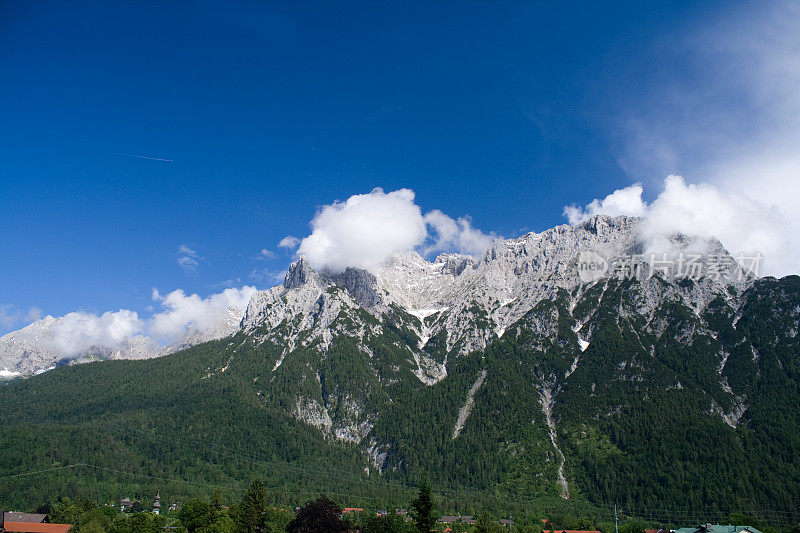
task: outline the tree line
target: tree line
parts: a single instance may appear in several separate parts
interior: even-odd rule
[[[271,504],[268,491],[261,480],[255,479],[239,501],[230,506],[225,506],[220,491],[215,491],[210,498],[196,497],[187,500],[177,511],[160,514],[145,512],[141,504],[133,506],[124,512],[113,506],[105,505],[99,506],[85,498],[72,499],[65,497],[39,508],[37,512],[46,513],[50,522],[73,524],[73,533],[162,533],[166,531],[177,533],[418,533],[442,532],[447,528],[453,533],[557,533],[565,529],[580,530],[595,530],[605,533],[643,533],[644,528],[661,527],[665,525],[623,516],[618,524],[558,513],[554,513],[545,518],[532,514],[517,518],[513,523],[501,525],[498,519],[487,512],[482,512],[473,523],[458,521],[445,524],[438,522],[440,515],[429,478],[425,474],[419,484],[417,494],[409,503],[407,512],[395,510],[379,514],[371,511],[345,514],[344,508],[324,494],[293,510],[277,507]],[[743,514],[732,514],[727,517],[727,523],[754,527],[765,533],[800,533],[800,526],[779,531]]]

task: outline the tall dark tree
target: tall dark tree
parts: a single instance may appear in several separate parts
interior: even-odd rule
[[[263,530],[263,518],[266,511],[267,503],[267,492],[265,486],[259,479],[255,479],[251,484],[243,499],[237,514],[238,524],[241,530],[246,533],[261,533]]]
[[[428,476],[426,473],[421,481],[417,498],[412,501],[410,508],[412,517],[418,530],[423,533],[428,533],[434,528],[436,521],[436,517],[434,511],[434,507],[431,484]]]
[[[349,522],[342,519],[342,509],[334,502],[323,495],[318,499],[308,503],[299,510],[295,518],[287,525],[287,533],[342,533],[348,531],[350,527]]]

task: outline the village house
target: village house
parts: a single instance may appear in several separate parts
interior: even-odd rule
[[[52,524],[43,522],[44,518],[40,514],[20,513],[7,513],[0,510],[0,533],[67,533],[72,529],[72,525],[68,524]],[[9,516],[19,521],[6,520],[6,517]]]
[[[4,522],[15,522],[38,523],[42,523],[46,521],[47,515],[45,514],[39,514],[16,512],[4,512],[3,517]]]

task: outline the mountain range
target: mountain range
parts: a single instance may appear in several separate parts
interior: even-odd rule
[[[669,235],[670,250],[655,254],[639,235],[639,218],[598,216],[584,222],[496,242],[479,257],[443,253],[430,262],[414,252],[394,254],[373,270],[316,271],[303,257],[291,265],[283,284],[254,294],[240,319],[211,338],[191,338],[148,361],[107,361],[61,368],[0,387],[0,423],[15,429],[0,440],[34,436],[43,459],[29,458],[13,444],[0,453],[0,468],[10,468],[19,463],[39,467],[68,457],[51,444],[97,434],[107,427],[127,427],[123,434],[106,433],[103,444],[75,444],[88,462],[117,461],[103,452],[110,446],[151,470],[221,482],[238,478],[245,468],[232,458],[212,457],[168,444],[158,435],[172,435],[187,442],[202,440],[263,460],[304,466],[333,464],[365,479],[414,480],[426,470],[438,484],[468,488],[511,499],[553,497],[640,509],[677,508],[712,514],[767,509],[795,518],[800,490],[800,413],[800,277],[757,278],[716,242]],[[25,329],[0,338],[0,364],[32,370],[53,365],[53,357],[25,347]],[[112,354],[84,354],[96,358],[137,358],[155,353],[132,345]],[[148,434],[148,443],[130,436]]]

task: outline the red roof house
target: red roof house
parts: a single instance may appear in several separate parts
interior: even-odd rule
[[[68,524],[35,523],[31,522],[10,522],[6,521],[3,525],[3,531],[11,533],[67,533],[72,529],[72,525]]]

